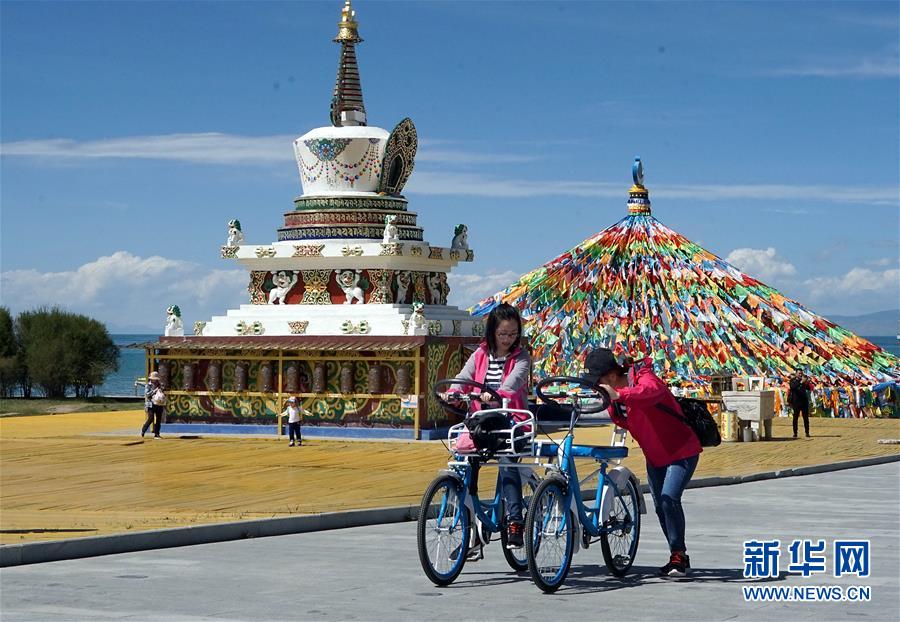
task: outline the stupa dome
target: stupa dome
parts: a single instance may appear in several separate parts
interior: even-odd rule
[[[303,196],[338,195],[362,195],[376,193],[379,184],[383,158],[390,134],[386,129],[370,126],[330,126],[313,129],[294,141],[294,151],[301,178]]]

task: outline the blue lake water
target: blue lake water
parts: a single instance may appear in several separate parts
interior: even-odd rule
[[[118,372],[108,377],[105,383],[97,389],[97,395],[135,395],[134,380],[145,375],[145,355],[144,350],[124,347],[131,344],[155,341],[159,335],[147,334],[115,334],[111,335],[120,351],[120,366]],[[874,337],[864,337],[871,342],[896,356],[900,357],[900,344],[895,336],[876,336]]]
[[[107,377],[105,383],[96,389],[97,395],[135,395],[134,382],[136,378],[145,376],[145,350],[136,348],[126,348],[129,344],[157,341],[158,335],[153,334],[111,334],[113,341],[119,348],[119,371]]]

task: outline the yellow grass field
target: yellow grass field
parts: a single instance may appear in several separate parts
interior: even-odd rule
[[[363,508],[417,504],[426,485],[446,463],[447,454],[441,442],[307,440],[302,447],[290,447],[281,439],[224,437],[141,439],[138,432],[144,416],[142,411],[125,411],[0,418],[0,544],[58,539],[228,521]],[[773,442],[729,443],[704,451],[696,476],[745,474],[900,453],[900,445],[878,444],[878,439],[900,439],[900,419],[841,420],[812,418],[810,439],[792,440],[789,419],[775,419]],[[575,439],[584,444],[608,444],[610,428],[590,428],[577,431]],[[635,445],[625,463],[645,481],[643,457]],[[493,473],[485,472],[481,480],[484,489],[494,486]]]

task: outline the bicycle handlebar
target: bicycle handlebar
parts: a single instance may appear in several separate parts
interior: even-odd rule
[[[503,405],[503,397],[495,390],[482,383],[472,381],[456,379],[443,379],[436,382],[432,387],[432,393],[442,408],[453,414],[463,417],[468,416],[469,412],[468,408],[465,410],[456,406],[447,399],[447,395],[460,396],[457,401],[466,402],[468,406],[476,399],[486,394],[492,398],[490,401]],[[480,392],[458,392],[454,391],[442,392],[437,389],[440,387],[454,385],[460,385],[476,388]]]
[[[588,381],[579,377],[561,376],[551,376],[540,381],[535,388],[536,395],[545,403],[561,404],[557,398],[567,398],[572,399],[574,412],[581,414],[591,414],[600,412],[607,409],[611,402],[608,393],[603,389],[594,385]],[[561,393],[545,393],[543,389],[551,384],[562,384],[575,385],[585,390],[577,391],[568,391]],[[587,399],[597,401],[587,404],[582,403]]]

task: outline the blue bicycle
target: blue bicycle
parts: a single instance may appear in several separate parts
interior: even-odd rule
[[[643,505],[636,476],[623,466],[608,467],[609,461],[622,459],[629,454],[625,446],[594,446],[574,445],[574,428],[582,414],[598,413],[608,408],[610,401],[606,392],[579,378],[558,376],[545,379],[536,386],[536,393],[543,402],[558,404],[564,399],[570,402],[571,416],[567,434],[561,443],[541,441],[536,444],[535,455],[557,460],[544,465],[549,473],[534,493],[525,523],[525,544],[529,571],[534,582],[544,593],[553,593],[565,582],[574,554],[580,546],[587,548],[599,539],[604,560],[611,573],[619,577],[624,576],[632,566],[638,546]],[[589,458],[599,462],[599,468],[583,480],[579,480],[574,458]],[[582,495],[581,486],[595,476],[598,480],[595,496],[590,505]],[[551,385],[566,385],[568,389],[560,393],[544,392]]]
[[[437,389],[461,384],[459,380],[441,380],[434,385],[433,394],[444,409],[463,417],[470,414],[475,401],[484,401],[485,394],[501,408],[479,410],[480,415],[498,411],[506,415],[519,414],[520,421],[511,423],[509,427],[491,432],[499,436],[498,449],[489,451],[467,448],[465,442],[468,431],[463,423],[451,427],[448,434],[451,457],[443,471],[430,483],[423,496],[418,516],[417,539],[419,559],[426,575],[435,585],[446,586],[458,577],[468,559],[480,559],[481,551],[491,540],[493,535],[499,533],[504,556],[513,571],[524,571],[528,566],[524,547],[508,548],[504,503],[501,494],[499,470],[493,499],[489,501],[480,500],[477,489],[478,470],[488,465],[522,469],[523,508],[529,508],[530,499],[539,482],[530,465],[507,462],[500,465],[498,458],[518,459],[533,456],[532,450],[535,426],[534,416],[530,411],[511,409],[500,395],[485,385],[467,381],[466,385],[479,392],[444,394]]]

